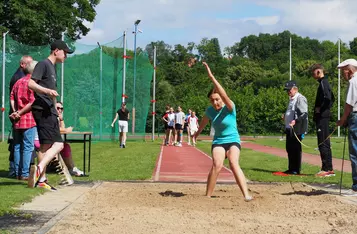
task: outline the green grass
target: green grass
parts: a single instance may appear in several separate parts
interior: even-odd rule
[[[253,181],[268,182],[294,182],[317,183],[326,183],[339,184],[341,174],[339,171],[335,171],[336,175],[335,177],[323,178],[317,178],[313,175],[321,169],[317,166],[313,166],[305,163],[302,164],[302,169],[301,173],[306,174],[306,176],[289,176],[285,177],[272,175],[272,172],[280,171],[284,171],[287,169],[288,161],[287,159],[263,153],[258,152],[248,149],[243,148],[241,153],[240,160],[240,164],[243,171],[248,179]],[[200,142],[197,145],[198,148],[209,155],[211,155],[211,144],[207,142]],[[343,173],[343,186],[347,188],[351,186],[352,182],[351,173]],[[229,168],[228,159],[225,160],[225,165]]]
[[[253,142],[263,145],[270,146],[278,148],[285,149],[285,139],[281,141],[279,137],[271,137],[267,138],[256,138]],[[332,138],[331,141],[331,148],[333,157],[342,159],[343,155],[344,140],[344,136],[339,138]],[[310,147],[301,146],[304,153],[316,154],[319,155],[319,151],[315,148],[318,148],[317,139],[315,138],[309,137],[305,137],[307,138],[303,139],[302,143]],[[348,159],[348,140],[346,139],[345,159]]]
[[[89,177],[73,178],[78,181],[116,180],[145,180],[151,178],[155,165],[156,159],[160,150],[160,142],[140,142],[136,141],[134,142],[128,141],[126,149],[120,149],[117,143],[107,142],[93,143],[91,155],[91,171]],[[4,143],[0,143],[0,216],[6,213],[17,213],[11,208],[32,200],[32,198],[44,192],[40,189],[31,189],[27,188],[27,183],[13,179],[7,178],[8,172],[8,157],[9,153],[7,150],[8,145]],[[71,144],[74,161],[76,166],[83,170],[83,148],[82,144]],[[60,177],[55,174],[48,174],[49,181],[54,185],[59,184]]]

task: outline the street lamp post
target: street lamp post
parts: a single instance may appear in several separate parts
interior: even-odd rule
[[[142,21],[140,20],[136,20],[134,24],[134,59],[134,63],[133,80],[133,98],[132,115],[132,134],[135,134],[135,108],[136,86],[136,37],[138,30],[138,24]]]
[[[103,111],[102,108],[102,47],[99,42],[96,43],[98,44],[100,51],[100,127],[99,136],[101,140],[102,138],[102,114],[103,116],[102,111]]]
[[[3,64],[2,73],[2,109],[1,107],[2,115],[2,142],[4,142],[5,132],[5,96],[5,68],[6,62],[5,64],[6,56],[6,49],[5,51],[6,45],[6,35],[8,34],[8,30],[7,32],[3,33],[3,61],[2,66]]]

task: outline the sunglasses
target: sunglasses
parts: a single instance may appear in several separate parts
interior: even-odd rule
[[[65,108],[61,107],[57,107],[57,110],[63,110]]]

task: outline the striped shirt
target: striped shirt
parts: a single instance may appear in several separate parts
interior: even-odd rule
[[[31,77],[31,74],[29,74],[24,77],[18,80],[13,87],[13,88],[10,95],[10,100],[11,100],[15,102],[15,109],[19,111],[24,108],[28,103],[32,104],[34,101],[34,95],[33,91],[28,88],[28,82]],[[28,129],[33,127],[37,125],[36,124],[31,111],[20,117],[20,120],[15,123],[14,126],[15,129]]]

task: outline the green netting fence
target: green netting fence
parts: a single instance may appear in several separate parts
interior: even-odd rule
[[[99,45],[84,45],[76,42],[65,40],[71,48],[75,49],[75,53],[67,58],[64,64],[63,83],[63,97],[58,97],[59,102],[63,98],[65,125],[74,127],[74,131],[92,131],[94,138],[104,140],[117,138],[118,134],[118,127],[117,122],[114,128],[110,127],[116,112],[120,108],[122,101],[123,59],[123,37],[106,44],[102,44],[102,73],[100,70],[100,60],[101,51]],[[143,51],[138,51],[136,58],[135,113],[135,129],[132,128],[132,118],[129,122],[129,135],[144,137],[147,117],[151,103],[150,89],[152,81],[153,67],[149,60],[148,55]],[[34,59],[39,61],[45,59],[50,53],[49,46],[29,46],[18,43],[7,36],[5,48],[6,52],[5,69],[6,67],[5,80],[5,120],[5,138],[11,129],[11,124],[8,118],[9,102],[9,86],[11,77],[19,66],[19,61],[23,55],[31,55]],[[134,88],[134,60],[133,51],[127,49],[127,53],[126,68],[125,91],[127,107],[132,115]],[[57,64],[57,91],[61,95],[62,91],[61,64]],[[2,68],[2,46],[1,44],[0,59]],[[100,89],[100,79],[102,79],[102,89]],[[102,106],[99,100],[102,95]],[[2,132],[2,125],[0,129]]]

